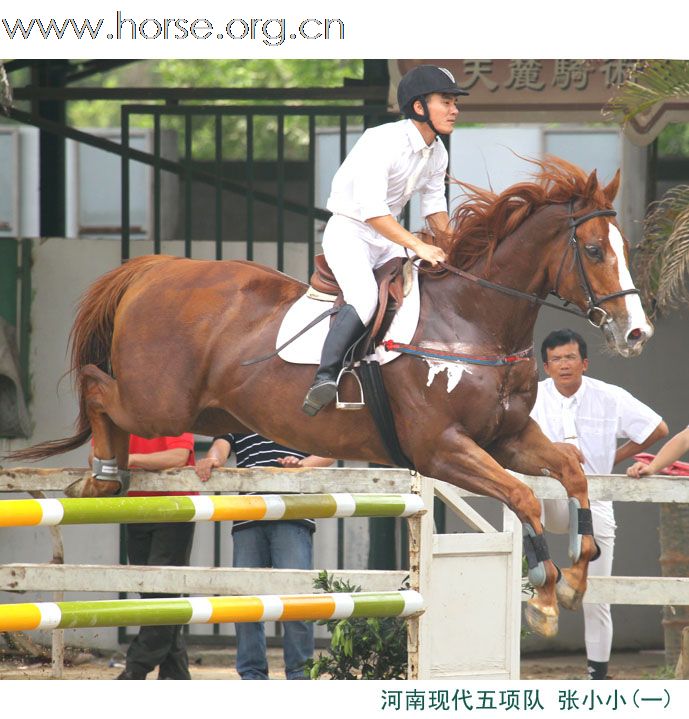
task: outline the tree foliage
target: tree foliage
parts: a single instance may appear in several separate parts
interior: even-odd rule
[[[4,64],[0,61],[0,110],[7,114],[7,110],[12,106],[12,88],[5,69]]]
[[[276,59],[224,60],[187,60],[167,59],[137,63],[108,74],[100,83],[104,87],[150,86],[165,87],[289,88],[308,87],[342,87],[345,78],[362,78],[364,63],[360,60],[310,60]],[[80,127],[120,127],[120,103],[99,100],[74,102],[70,104],[69,117],[71,123]],[[247,129],[245,117],[225,116],[222,123],[223,160],[240,160],[245,158]],[[277,120],[275,116],[257,116],[254,120],[254,158],[259,159],[275,159],[277,152]],[[211,117],[195,117],[192,127],[193,159],[198,160],[213,160],[215,156],[215,120]],[[287,117],[285,123],[285,159],[303,159],[306,155],[308,136],[308,124],[304,117]],[[185,123],[183,117],[165,117],[160,127],[176,132],[180,151],[183,155],[185,142]],[[137,115],[132,117],[131,126],[149,128],[154,124],[150,115]],[[246,102],[232,101],[232,106],[275,104],[256,101]],[[227,101],[203,101],[204,105],[228,105]]]
[[[655,105],[672,99],[689,97],[689,61],[659,60],[646,60],[637,62],[615,96],[610,100],[606,108],[606,114],[621,124],[627,123],[635,117],[652,109]]]
[[[680,185],[669,190],[661,200],[651,205],[644,221],[644,234],[636,253],[637,284],[648,305],[654,308],[654,313],[673,308],[682,303],[689,303],[689,185]],[[607,106],[607,114],[624,125],[643,113],[651,111],[657,104],[674,99],[689,99],[689,61],[655,60],[638,62],[630,75]],[[689,129],[687,125],[677,125],[664,133],[664,144],[660,148],[665,155],[689,154]]]
[[[687,281],[689,277],[689,185],[680,185],[669,190],[661,200],[650,205],[644,223],[644,231],[643,238],[637,249],[635,260],[638,281],[646,306],[662,310],[675,308],[683,302],[689,302],[689,285]]]

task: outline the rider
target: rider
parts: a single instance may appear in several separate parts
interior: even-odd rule
[[[377,306],[378,292],[373,270],[394,257],[404,256],[407,249],[433,265],[445,260],[445,252],[440,248],[426,243],[404,228],[397,219],[415,190],[421,192],[421,214],[435,233],[445,231],[449,222],[445,192],[445,176],[448,164],[448,153],[438,136],[451,134],[459,111],[456,105],[457,96],[469,94],[457,86],[453,75],[446,69],[431,65],[420,65],[407,72],[399,83],[397,94],[399,108],[406,119],[366,130],[335,174],[327,207],[333,214],[325,228],[322,245],[325,257],[343,292],[345,303],[335,317],[324,344],[320,365],[303,404],[303,411],[312,416],[335,398],[338,375],[347,350],[361,337]]]

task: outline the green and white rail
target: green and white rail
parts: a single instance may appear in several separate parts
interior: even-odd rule
[[[43,526],[86,524],[165,522],[187,522],[241,520],[280,520],[357,517],[408,517],[422,512],[424,508],[421,498],[415,494],[363,494],[333,493],[326,494],[224,495],[220,496],[202,495],[45,499],[12,499],[0,501],[0,527]]]

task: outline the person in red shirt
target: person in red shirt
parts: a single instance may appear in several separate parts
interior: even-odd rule
[[[143,626],[128,648],[125,668],[117,678],[123,680],[136,679],[142,680],[158,665],[158,679],[191,679],[188,666],[188,657],[180,625],[170,626]],[[195,528],[194,522],[170,522],[164,523],[125,524],[125,532],[129,565],[170,566],[188,566]],[[195,465],[193,433],[185,433],[179,436],[145,439],[134,435],[130,435],[129,458],[129,467],[154,471]],[[130,491],[129,496],[171,495],[198,494],[186,492],[140,492]],[[141,593],[142,598],[170,597],[179,595]]]

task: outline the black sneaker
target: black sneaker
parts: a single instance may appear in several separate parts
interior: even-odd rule
[[[115,678],[118,680],[146,680],[146,673],[140,672],[135,671],[130,669],[125,669]]]

